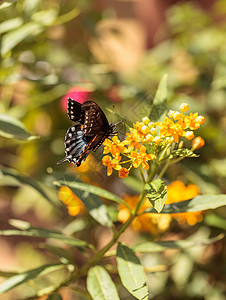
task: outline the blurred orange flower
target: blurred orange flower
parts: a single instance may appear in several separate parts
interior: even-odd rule
[[[172,218],[175,218],[178,222],[180,224],[186,223],[190,225],[194,225],[198,222],[202,222],[202,212],[192,212],[173,214],[163,214],[149,213],[141,214],[144,210],[151,207],[150,202],[146,199],[140,208],[138,212],[139,216],[134,219],[131,225],[134,230],[142,232],[149,232],[155,235],[161,232],[165,231],[169,228]],[[186,187],[183,182],[179,181],[175,181],[167,187],[167,199],[165,204],[169,204],[173,203],[187,200],[192,198],[199,194],[199,189],[195,184],[191,184]],[[118,220],[123,223],[127,221],[130,216],[130,210],[121,203],[118,208],[119,210],[118,216]],[[132,196],[126,195],[124,199],[131,209],[132,211],[136,206],[139,200],[139,195]]]
[[[72,216],[75,216],[79,214],[84,212],[84,205],[80,199],[73,193],[71,189],[66,186],[61,186],[58,193],[58,198],[66,205],[68,209],[68,213]]]
[[[150,232],[150,233],[155,235],[159,233],[168,229],[170,224],[171,218],[171,216],[167,214],[159,214],[148,213],[135,217],[131,224],[132,228],[136,231],[143,232]],[[120,204],[119,207],[118,220],[123,223],[124,223],[128,220],[130,216],[130,212],[128,208],[122,204]],[[124,201],[130,206],[131,210],[135,209],[136,206],[139,200],[139,195],[132,196],[128,195],[124,196]],[[142,213],[145,209],[152,207],[151,206],[150,202],[146,199],[145,201],[140,208],[138,212],[138,213]]]
[[[193,198],[199,194],[199,189],[196,185],[192,184],[191,184],[186,187],[184,183],[180,181],[173,181],[172,184],[167,187],[167,199],[165,203],[165,204],[169,204],[182,201],[188,200]],[[174,214],[171,214],[172,217],[176,218],[176,219],[180,224],[187,223],[190,225],[194,225],[198,222],[201,222],[203,218],[202,216],[202,212],[200,211],[198,212],[190,212]]]

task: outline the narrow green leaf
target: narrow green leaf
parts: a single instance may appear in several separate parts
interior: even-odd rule
[[[205,224],[209,225],[207,226],[212,226],[218,228],[222,228],[220,229],[226,230],[226,219],[215,214],[209,214],[205,216],[204,220]]]
[[[23,124],[23,123],[16,119],[8,115],[2,114],[0,114],[0,136],[2,136],[8,138],[13,138],[21,140],[30,140],[38,138],[39,137],[33,136],[27,131],[27,130]]]
[[[72,254],[68,251],[65,250],[65,249],[51,245],[45,244],[43,246],[44,250],[45,249],[59,257],[61,262],[65,264],[73,264],[73,259]]]
[[[44,265],[40,267],[21,273],[10,278],[4,282],[0,285],[0,295],[19,285],[24,283],[30,280],[42,275],[42,276],[54,271],[58,270],[65,267],[66,266],[60,263],[55,263],[57,264],[50,264]]]
[[[3,0],[1,4],[0,5],[0,10],[10,6],[14,3],[18,1],[19,0]]]
[[[165,205],[161,213],[168,213],[166,214],[179,213],[190,212],[206,210],[211,209],[215,209],[219,207],[224,206],[226,205],[226,195],[222,194],[216,195],[210,195],[206,194],[208,195],[203,195],[197,196],[194,198],[190,200],[183,201]],[[155,213],[157,212],[153,209],[148,209],[144,211],[147,213],[152,212],[150,213]]]
[[[0,230],[0,235],[9,236],[26,236],[42,238],[56,239],[61,241],[64,243],[77,247],[88,247],[93,248],[93,246],[89,244],[84,241],[71,237],[65,235],[59,232],[55,231],[51,231],[43,228],[38,228],[32,227],[27,230]]]
[[[119,300],[119,297],[115,286],[110,276],[104,268],[100,266],[95,266],[90,269],[88,273],[87,280],[87,288],[90,294],[94,300]]]
[[[119,242],[117,249],[117,262],[119,275],[123,284],[128,291],[135,297],[140,300],[148,300],[148,289],[144,269],[139,260],[135,254],[131,249],[124,245],[120,243]]]
[[[65,185],[69,187],[82,201],[92,217],[99,223],[104,226],[112,227],[112,222],[107,212],[107,209],[98,195],[102,196],[103,197],[114,199],[117,203],[120,198],[119,198],[108,192],[103,189],[90,185],[78,182],[59,181],[53,183],[59,186]],[[85,191],[82,194],[81,191]],[[79,194],[77,193],[80,192]]]
[[[213,238],[204,240],[192,240],[186,239],[188,240],[169,241],[151,242],[146,242],[133,246],[132,249],[136,252],[148,253],[157,252],[161,252],[168,249],[184,249],[192,247],[209,245],[210,244],[220,240],[224,238],[224,234],[221,234]]]
[[[5,21],[0,24],[0,34],[4,33],[5,32],[9,31],[15,28],[17,28],[22,25],[23,21],[24,20],[20,17],[15,17],[17,18],[13,18]]]
[[[34,36],[40,33],[43,29],[38,23],[34,23],[32,22],[25,24],[18,28],[3,35],[2,40],[1,55],[3,56],[5,55],[26,38],[32,36]]]
[[[198,157],[200,156],[194,153],[194,152],[189,149],[185,148],[180,148],[182,149],[173,150],[168,156],[164,157],[164,159],[162,160],[172,159],[176,157]]]
[[[54,25],[56,25],[63,24],[72,20],[77,17],[80,13],[81,12],[79,8],[75,7],[77,8],[74,8],[70,11],[65,14],[60,16],[55,20]]]
[[[33,188],[43,196],[48,202],[54,206],[56,206],[56,204],[46,193],[39,183],[35,180],[31,178],[24,176],[21,175],[16,171],[12,169],[6,168],[2,168],[0,171],[0,175],[2,174],[5,176],[10,176],[20,182],[20,183],[28,185]]]
[[[162,121],[166,115],[167,113],[168,108],[167,105],[167,74],[165,74],[162,78],[160,82],[153,101],[153,105],[151,111],[149,115],[150,120],[153,122]]]
[[[167,198],[167,187],[165,183],[165,182],[160,179],[156,179],[150,183],[147,183],[145,184],[145,188],[146,196],[152,205],[153,207],[157,212],[161,212],[163,208],[165,202]]]
[[[54,184],[58,186],[62,186],[65,185],[72,189],[76,190],[89,192],[90,194],[94,194],[104,198],[115,202],[120,204],[124,204],[125,206],[125,202],[119,197],[106,190],[99,187],[83,183],[79,182],[69,181],[55,181]]]
[[[0,270],[0,277],[7,278],[14,276],[18,274],[18,272],[8,272]]]

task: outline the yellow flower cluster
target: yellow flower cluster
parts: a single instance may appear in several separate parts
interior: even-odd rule
[[[192,212],[173,214],[166,214],[146,213],[142,214],[146,209],[151,207],[150,202],[146,199],[143,203],[138,212],[138,216],[134,218],[131,224],[132,228],[136,231],[143,232],[149,232],[152,234],[156,235],[167,230],[168,229],[173,218],[175,218],[179,224],[183,224],[194,225],[198,222],[201,222],[203,218],[202,216],[202,212]],[[171,185],[167,186],[167,199],[165,204],[169,204],[194,198],[196,196],[199,194],[199,189],[196,185],[192,184],[185,186],[184,182],[178,181],[174,181]],[[124,224],[130,217],[130,211],[125,205],[121,204],[119,206],[118,220]],[[131,196],[127,195],[123,198],[132,210],[135,208],[139,200],[139,195]]]
[[[149,161],[154,160],[160,149],[163,149],[174,142],[178,143],[180,137],[184,137],[189,140],[194,138],[193,130],[198,129],[205,121],[204,117],[197,114],[199,113],[190,113],[190,115],[184,115],[183,113],[189,109],[188,104],[182,103],[179,108],[182,112],[174,111],[169,111],[163,122],[158,122],[154,123],[147,117],[143,118],[141,122],[136,122],[133,126],[124,141],[120,141],[116,135],[111,139],[106,139],[103,144],[104,146],[104,150],[103,154],[112,154],[110,155],[105,155],[102,160],[103,165],[107,166],[107,176],[111,175],[113,170],[114,169],[119,171],[119,177],[124,178],[128,176],[129,171],[132,167],[136,168],[141,165],[144,169],[149,170]],[[122,155],[128,159],[122,161]],[[127,168],[122,166],[124,164],[130,165]]]

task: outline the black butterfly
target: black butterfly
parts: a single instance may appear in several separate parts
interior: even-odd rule
[[[114,131],[116,124],[109,124],[107,119],[105,115],[99,106],[93,101],[87,101],[82,104],[72,99],[68,98],[68,108],[67,112],[70,119],[76,123],[75,125],[69,128],[65,136],[65,149],[66,157],[61,160],[56,164],[59,164],[67,160],[73,163],[78,167],[87,157],[91,150],[95,151],[101,146],[105,139],[109,137],[110,135],[114,135]]]

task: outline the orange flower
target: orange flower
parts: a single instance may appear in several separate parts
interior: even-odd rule
[[[189,110],[189,105],[186,103],[182,103],[179,108],[182,112],[185,112]]]
[[[185,115],[184,121],[186,125],[186,128],[190,128],[191,130],[195,130],[199,128],[200,128],[201,125],[205,122],[205,118],[202,116],[198,116],[198,113],[190,113],[190,115],[186,116]]]
[[[135,148],[139,150],[141,148],[141,144],[138,142],[134,133],[134,132],[130,134],[128,133],[127,132],[127,136],[124,142],[125,146],[126,145],[128,144],[129,146],[128,150],[130,150],[134,148]]]
[[[103,165],[107,166],[107,174],[109,177],[112,173],[114,168],[115,169],[117,170],[121,169],[121,166],[119,164],[120,158],[119,160],[113,159],[108,155],[107,155],[103,157],[102,161]]]
[[[190,140],[194,138],[194,134],[193,131],[187,131],[187,133],[186,131],[184,135],[186,139]]]
[[[115,136],[112,139],[112,141],[108,139],[105,140],[103,144],[105,146],[104,151],[103,153],[106,154],[110,152],[112,155],[118,159],[120,157],[120,153],[123,153],[127,151],[127,149],[124,145],[118,138],[119,137]]]
[[[135,217],[131,225],[134,230],[142,232],[149,232],[155,235],[161,232],[165,231],[169,228],[172,218],[175,218],[180,225],[186,223],[190,225],[194,225],[198,222],[202,222],[202,216],[201,212],[192,212],[173,214],[165,214],[149,213],[141,214],[144,210],[151,207],[150,202],[146,199],[140,208],[138,212],[141,215]],[[165,204],[169,204],[186,200],[190,199],[194,197],[199,194],[199,188],[195,185],[191,184],[186,187],[183,182],[175,181],[167,187],[167,200]],[[128,220],[130,216],[130,212],[128,208],[121,203],[118,208],[119,209],[118,218],[120,222],[124,223]],[[139,195],[133,196],[125,195],[124,199],[131,209],[134,210],[139,200]]]
[[[135,217],[132,223],[131,224],[132,228],[136,231],[143,232],[148,232],[155,235],[159,233],[160,232],[167,230],[170,224],[171,218],[171,216],[167,214],[159,214],[147,213],[139,216]],[[120,204],[119,207],[118,220],[123,223],[124,223],[128,220],[130,216],[130,212],[128,208],[122,204]],[[123,198],[130,207],[132,211],[136,206],[139,200],[139,195],[131,196],[127,195]],[[139,210],[138,213],[142,213],[145,209],[152,207],[150,203],[147,199],[142,205]]]
[[[140,149],[139,153],[134,151],[131,152],[131,156],[135,159],[133,163],[133,165],[135,168],[139,167],[140,164],[142,164],[142,167],[147,170],[149,169],[149,166],[147,162],[149,160],[151,160],[155,158],[155,155],[151,154],[147,154],[146,151],[146,147],[144,146],[143,145]]]
[[[157,157],[157,162],[159,154],[167,157],[175,146],[173,146],[171,150],[170,147],[174,142],[179,143],[182,136],[189,140],[194,138],[193,130],[198,129],[205,121],[204,117],[198,115],[198,113],[187,115],[177,111],[169,111],[168,115],[163,122],[152,122],[148,117],[144,117],[141,122],[136,122],[130,130],[125,140],[121,142],[116,135],[110,140],[108,139],[104,141],[103,145],[105,146],[103,154],[110,154],[113,159],[108,156],[103,159],[103,164],[109,167],[107,171],[108,175],[112,174],[112,168],[120,171],[119,176],[124,178],[129,175],[128,171],[133,167],[136,168],[141,165],[144,169],[149,170],[149,165],[148,161],[152,160]],[[188,104],[184,103],[180,107],[181,112],[186,112],[189,108]],[[127,164],[126,169],[122,169],[122,164]],[[126,157],[126,160],[122,159],[122,155]],[[168,149],[169,151],[163,151],[163,149]],[[164,160],[163,156],[160,160]],[[182,147],[181,143],[179,147]]]
[[[204,146],[205,143],[204,138],[203,140],[200,136],[195,138],[194,138],[192,142],[192,148],[193,150],[198,149]]]
[[[183,182],[179,181],[174,181],[172,184],[167,187],[167,199],[165,203],[165,204],[169,204],[182,201],[188,200],[193,198],[199,194],[199,189],[196,185],[192,184],[191,184],[186,187]],[[201,222],[203,218],[201,212],[189,212],[185,213],[171,214],[172,217],[176,218],[177,221],[182,224],[183,223],[188,223],[189,225],[193,225],[197,223],[197,222]]]
[[[67,206],[68,210],[68,212],[71,216],[75,216],[79,214],[79,213],[83,213],[84,209],[84,205],[80,199],[73,193],[71,189],[66,186],[61,186],[58,193],[58,198]]]
[[[126,178],[129,174],[129,170],[123,167],[119,170],[119,177],[122,178]]]
[[[160,135],[163,136],[167,137],[168,136],[172,136],[174,141],[177,143],[179,142],[179,139],[182,135],[183,137],[184,132],[183,127],[183,123],[179,122],[175,123],[170,119],[167,117],[165,117],[164,122],[158,122],[158,123],[160,127]]]

